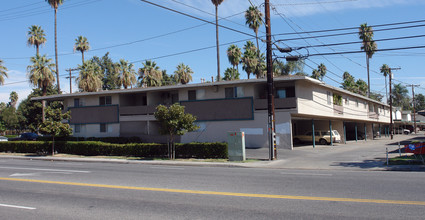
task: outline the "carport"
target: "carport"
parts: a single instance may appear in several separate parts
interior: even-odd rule
[[[293,140],[294,136],[301,135],[305,134],[309,132],[312,132],[312,137],[311,142],[304,142],[307,144],[312,144],[314,148],[316,144],[314,141],[313,141],[315,137],[315,131],[321,130],[324,131],[337,130],[341,137],[341,143],[344,139],[344,128],[343,123],[342,121],[333,119],[315,118],[300,117],[296,116],[298,117],[293,117],[291,118],[292,130],[292,138]],[[333,145],[334,144],[331,137],[331,143],[329,144]]]

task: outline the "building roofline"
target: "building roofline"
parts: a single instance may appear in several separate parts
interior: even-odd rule
[[[179,89],[201,88],[217,86],[233,85],[250,84],[266,83],[267,79],[263,78],[261,79],[246,79],[227,81],[209,82],[203,83],[189,84],[181,85],[183,84],[176,85],[153,87],[137,88],[127,89],[105,90],[100,91],[96,92],[79,92],[67,94],[60,94],[52,95],[41,97],[36,97],[30,99],[36,101],[47,100],[52,101],[56,101],[63,100],[66,98],[81,97],[97,95],[121,94],[134,93],[144,92],[159,91],[163,91]],[[332,90],[347,94],[372,102],[382,105],[389,106],[389,105],[377,101],[349,91],[339,88],[328,85],[321,81],[308,77],[304,76],[290,75],[291,76],[278,77],[274,77],[274,82],[297,81],[305,81],[324,87],[328,88]]]

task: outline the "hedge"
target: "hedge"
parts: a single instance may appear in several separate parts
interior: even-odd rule
[[[84,138],[86,137],[78,137],[69,136],[65,137],[55,137],[55,141],[97,141],[109,143],[123,144],[132,143],[141,143],[142,141],[143,140],[139,137],[90,137]],[[41,136],[36,140],[43,141],[51,141],[53,137],[45,136]]]
[[[96,156],[100,155],[105,156],[128,156],[154,158],[165,158],[169,155],[167,151],[168,147],[164,144],[144,143],[116,144],[97,141],[67,141],[55,141],[55,151],[59,153],[79,155],[90,156]],[[176,158],[197,158],[201,159],[212,158],[228,158],[227,145],[226,143],[195,143],[179,144],[176,144]],[[0,142],[0,152],[21,153],[46,154],[51,153],[52,141],[11,141],[9,142]]]

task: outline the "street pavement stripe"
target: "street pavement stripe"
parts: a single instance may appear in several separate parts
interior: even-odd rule
[[[31,207],[19,206],[15,205],[1,204],[0,203],[0,207],[16,208],[21,209],[35,210],[37,208]]]
[[[425,206],[425,201],[414,201],[392,200],[367,199],[345,198],[323,197],[300,196],[282,195],[260,194],[241,193],[223,192],[192,190],[172,189],[143,187],[121,186],[114,185],[96,184],[85,183],[69,182],[53,181],[43,180],[21,179],[15,178],[0,178],[0,180],[37,183],[58,184],[63,185],[94,187],[116,189],[125,189],[134,190],[149,191],[164,192],[181,193],[192,194],[211,195],[230,196],[241,197],[262,198],[285,199],[299,200],[320,201],[348,202],[365,203],[389,204],[406,205],[416,205]]]

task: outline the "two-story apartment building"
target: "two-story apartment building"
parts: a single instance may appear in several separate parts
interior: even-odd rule
[[[65,94],[34,98],[33,100],[62,100],[65,110],[71,110],[71,118],[69,122],[73,129],[73,135],[81,137],[132,136],[139,136],[146,142],[165,142],[166,137],[160,135],[158,131],[159,125],[153,115],[158,104],[169,105],[177,102],[186,107],[186,111],[198,117],[196,123],[200,128],[196,131],[188,133],[180,137],[180,142],[226,142],[228,131],[245,131],[246,143],[247,148],[267,147],[267,96],[266,79],[251,79],[249,80],[223,81],[218,82],[180,85],[94,92]],[[275,97],[274,101],[277,147],[291,149],[293,135],[300,134],[312,129],[312,122],[316,129],[329,130],[330,126],[342,135],[346,132],[353,132],[354,129],[363,131],[372,138],[373,132],[388,126],[389,122],[389,106],[371,99],[334,87],[325,84],[317,80],[302,76],[292,76],[274,78]]]

